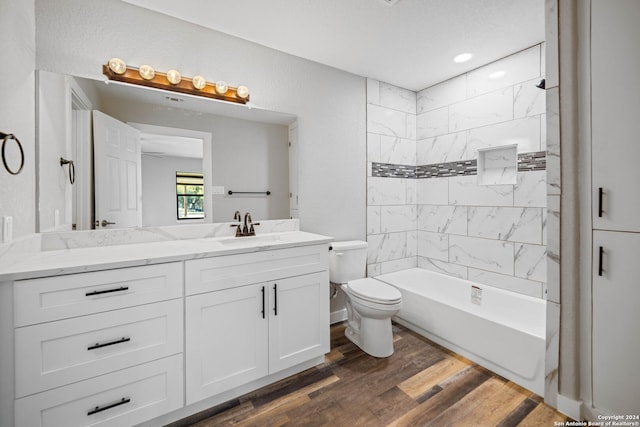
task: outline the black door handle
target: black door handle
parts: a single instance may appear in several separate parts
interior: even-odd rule
[[[262,286],[261,290],[262,296],[262,308],[261,312],[263,320],[265,317],[265,286]]]
[[[274,315],[276,316],[278,315],[277,304],[277,283],[273,285],[274,295]]]
[[[603,188],[601,187],[599,187],[598,192],[598,217],[602,217],[603,215]]]
[[[598,276],[603,276],[603,258],[604,250],[602,246],[599,246],[598,263]]]

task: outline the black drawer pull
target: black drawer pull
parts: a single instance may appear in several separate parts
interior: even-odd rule
[[[598,217],[602,217],[603,215],[603,188],[601,187],[599,187],[598,192]]]
[[[265,317],[265,286],[262,286],[261,290],[262,294],[262,308],[261,312],[263,320]]]
[[[88,351],[113,345],[114,345],[131,341],[132,340],[128,337],[123,337],[123,338],[109,342],[103,343],[97,343],[94,345],[87,348]]]
[[[598,276],[603,276],[603,260],[604,250],[602,246],[599,247],[598,264]]]
[[[101,406],[97,406],[92,410],[87,413],[87,417],[92,415],[112,408],[131,402],[131,398],[123,398],[119,401],[105,406],[99,407]]]
[[[92,296],[104,294],[108,293],[125,291],[129,289],[129,287],[127,286],[123,286],[121,287],[112,289],[96,291],[89,292],[84,295],[88,296]]]
[[[274,315],[276,316],[278,315],[277,304],[277,284],[274,284],[273,288],[274,292]]]

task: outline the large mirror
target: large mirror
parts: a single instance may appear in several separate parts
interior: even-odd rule
[[[297,129],[294,115],[132,85],[92,80],[39,71],[37,104],[39,232],[54,231],[172,225],[232,221],[235,211],[250,212],[254,220],[297,217]]]

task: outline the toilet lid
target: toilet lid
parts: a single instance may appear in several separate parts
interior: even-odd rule
[[[390,285],[384,283],[372,278],[366,278],[349,281],[347,285],[351,294],[356,297],[361,298],[365,300],[382,304],[394,304],[401,301],[401,294],[397,289]]]

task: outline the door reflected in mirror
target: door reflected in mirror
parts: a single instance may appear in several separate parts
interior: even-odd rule
[[[60,231],[73,229],[116,228],[232,221],[234,211],[250,212],[255,219],[279,219],[297,217],[297,158],[289,153],[297,153],[297,141],[290,147],[290,134],[296,127],[294,115],[234,105],[146,88],[103,82],[38,71],[38,145],[41,157],[38,173],[39,213],[39,231]],[[76,167],[76,181],[73,185],[64,179],[64,170],[52,163],[61,157],[72,158]]]

